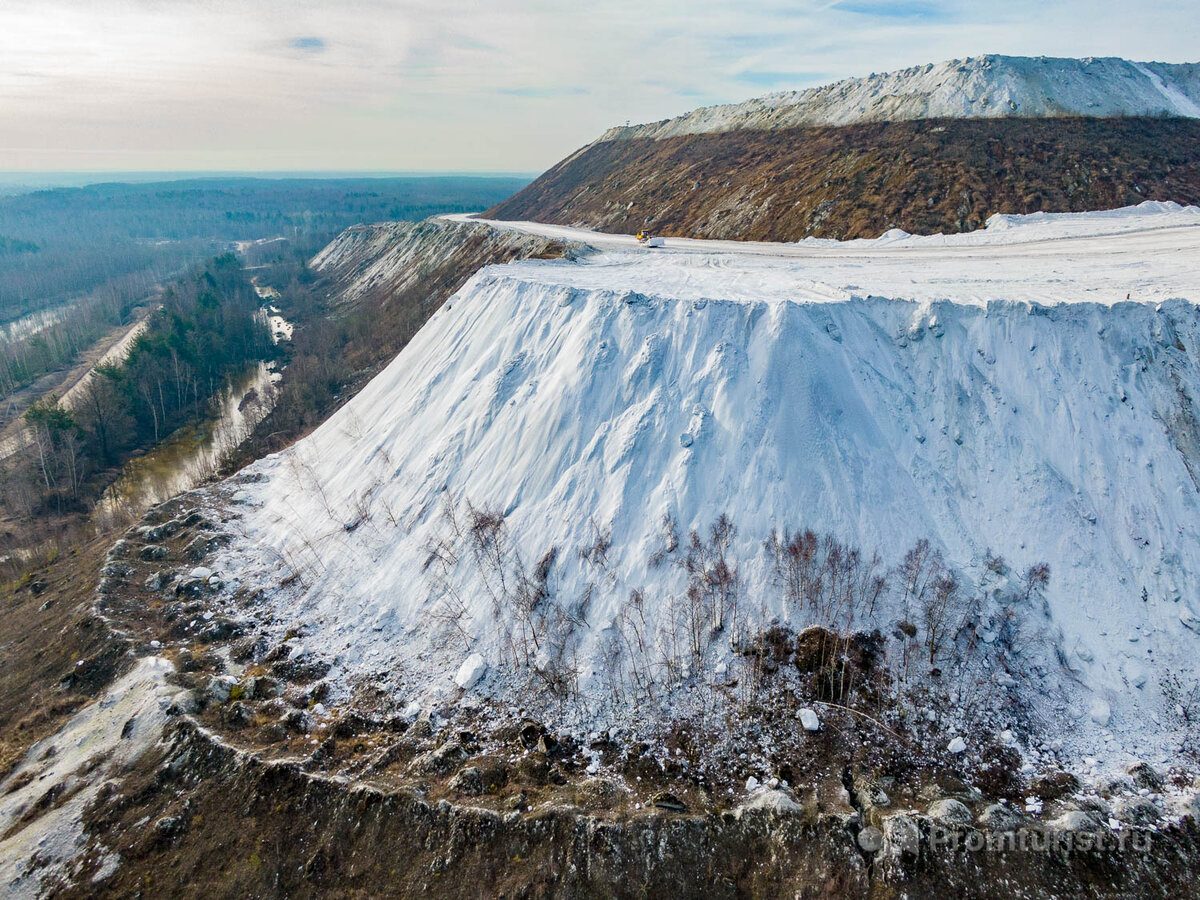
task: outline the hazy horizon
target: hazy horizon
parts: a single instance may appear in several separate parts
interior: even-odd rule
[[[298,170],[294,171],[216,170],[151,170],[133,171],[111,170],[79,171],[0,171],[0,196],[13,196],[39,190],[81,188],[105,183],[128,184],[150,184],[229,179],[262,180],[381,180],[439,178],[452,179],[510,179],[530,182],[539,173],[521,172],[444,171],[417,171],[385,172],[342,170]]]

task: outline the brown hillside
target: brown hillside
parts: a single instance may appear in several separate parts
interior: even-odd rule
[[[810,236],[843,238],[874,237],[895,226],[917,234],[976,229],[993,213],[1066,212],[1120,207],[1151,199],[1200,204],[1200,120],[1159,118],[1008,119],[934,120],[691,135],[661,139],[617,140],[591,145],[555,166],[525,189],[488,212],[492,218],[586,225],[610,232],[633,232],[647,225],[660,234],[709,238],[788,241]]]

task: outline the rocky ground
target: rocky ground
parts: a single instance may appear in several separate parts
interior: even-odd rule
[[[42,885],[68,896],[573,896],[997,896],[1186,896],[1196,889],[1193,861],[1200,852],[1196,780],[1185,771],[1158,771],[1146,765],[1089,786],[1053,765],[1024,773],[1002,742],[976,753],[953,753],[932,733],[894,731],[850,708],[816,704],[818,729],[785,698],[762,704],[760,722],[731,724],[744,752],[703,763],[716,735],[666,729],[658,741],[629,744],[619,735],[590,735],[584,741],[519,713],[460,704],[436,709],[398,709],[364,691],[334,705],[324,663],[289,642],[263,640],[256,597],[236,590],[206,564],[237,521],[202,494],[190,494],[153,511],[110,549],[102,565],[91,628],[103,631],[103,640],[53,692],[83,704],[88,686],[134,668],[137,658],[171,660],[174,670],[160,696],[166,725],[162,740],[133,755],[121,750],[149,719],[132,716],[111,747],[74,773],[69,791],[55,785],[52,756],[40,743],[0,786],[0,795],[29,799],[0,838],[10,842],[85,791],[92,791],[79,817],[80,842],[65,865],[45,866]],[[796,637],[785,663],[802,669],[808,635]],[[22,890],[38,883],[37,853],[22,869]]]

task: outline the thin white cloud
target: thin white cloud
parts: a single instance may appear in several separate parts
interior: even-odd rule
[[[603,0],[589,4],[526,0],[500,4],[473,0],[354,0],[350,2],[195,0],[6,0],[0,11],[0,168],[306,168],[538,170],[616,122],[658,119],[700,105],[895,67],[985,52],[1061,55],[1110,55],[1179,60],[1195,54],[1197,30],[1191,1],[1132,5],[1106,0],[985,4],[963,0],[765,0],[735,4],[713,0]]]

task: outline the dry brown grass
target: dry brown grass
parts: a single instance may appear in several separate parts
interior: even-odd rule
[[[808,236],[847,238],[874,237],[895,226],[916,233],[975,229],[993,213],[1068,212],[1121,207],[1152,199],[1200,204],[1200,120],[1142,118],[1111,119],[1061,118],[1055,119],[940,120],[694,135],[659,140],[641,139],[595,144],[555,167],[518,194],[488,211],[488,217],[590,225],[607,231],[633,233],[645,225],[660,234],[706,238],[792,241]]]
[[[98,693],[108,682],[121,663],[124,651],[113,646],[108,629],[92,614],[91,603],[105,549],[111,538],[94,539],[0,586],[0,779],[6,775],[34,742],[58,729],[64,720]]]

